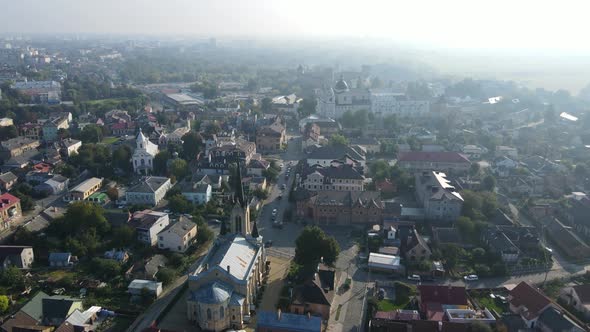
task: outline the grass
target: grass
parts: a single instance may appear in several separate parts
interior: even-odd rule
[[[342,305],[343,304],[339,304],[336,312],[335,320],[338,321],[340,316]]]
[[[94,106],[95,105],[99,105],[103,104],[110,105],[116,105],[120,102],[125,100],[127,98],[110,98],[108,99],[103,99],[84,101],[83,103]]]
[[[398,309],[402,309],[407,305],[409,301],[404,303],[394,303],[393,301],[386,299],[378,301],[377,306],[378,310],[381,311],[392,311]]]
[[[394,288],[395,286],[395,302],[388,299],[381,300],[377,302],[377,309],[380,311],[390,311],[398,309],[403,309],[407,308],[410,302],[411,297],[415,295],[417,291],[415,286],[400,282],[396,282]]]
[[[101,142],[102,144],[111,145],[118,141],[119,138],[115,137],[104,137],[102,141]]]
[[[507,311],[507,305],[501,303],[498,299],[494,299],[490,298],[489,295],[478,298],[477,299],[481,306],[482,306],[490,310],[494,310],[495,311],[499,314],[501,314],[506,311]]]

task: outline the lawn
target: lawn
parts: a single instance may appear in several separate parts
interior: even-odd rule
[[[390,311],[398,309],[405,309],[409,304],[412,296],[416,294],[416,287],[411,285],[400,282],[395,282],[395,299],[396,300],[392,301],[388,299],[381,300],[377,302],[377,307],[379,311]]]
[[[102,144],[111,145],[118,141],[119,138],[110,136],[112,137],[104,137],[102,141],[101,142]]]
[[[500,303],[502,302],[498,299],[493,299],[489,297],[489,293],[488,295],[478,298],[477,299],[481,306],[482,306],[490,310],[493,310],[500,314],[507,311],[508,308],[506,304]]]
[[[408,301],[404,303],[399,303],[399,304],[387,299],[383,299],[385,300],[381,300],[377,303],[377,307],[379,311],[392,311],[398,309],[404,309],[406,305],[407,305],[409,301]]]

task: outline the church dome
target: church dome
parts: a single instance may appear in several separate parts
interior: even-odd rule
[[[350,90],[347,84],[342,77],[337,81],[337,82],[334,88],[335,91],[338,92],[342,92]]]
[[[231,291],[226,287],[217,282],[214,283],[199,290],[195,295],[195,299],[201,303],[214,304],[219,304],[228,301],[231,295]]]

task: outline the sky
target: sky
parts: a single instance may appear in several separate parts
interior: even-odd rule
[[[496,0],[492,1],[472,0],[275,0],[0,0],[0,33],[32,34],[43,33],[79,33],[165,35],[191,35],[203,37],[294,38],[298,39],[355,37],[380,39],[438,47],[468,49],[546,49],[590,53],[590,45],[587,41],[587,14],[590,10],[590,1],[570,0]]]

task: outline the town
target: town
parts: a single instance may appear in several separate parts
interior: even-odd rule
[[[511,81],[463,77],[422,79],[408,74],[406,68],[376,64],[320,65],[274,60],[272,52],[209,37],[195,42],[116,39],[20,38],[0,38],[0,329],[5,332],[44,331],[262,331],[334,332],[349,331],[588,331],[590,327],[590,144],[590,88],[575,96],[564,90],[530,89]]]

